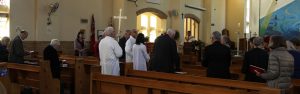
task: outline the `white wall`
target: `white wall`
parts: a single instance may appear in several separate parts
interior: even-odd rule
[[[214,32],[212,31],[217,31],[221,32],[225,27],[226,11],[226,0],[211,0],[212,4],[211,9],[212,12],[211,17],[212,24],[214,24],[214,26],[211,26],[211,31]]]
[[[20,26],[21,27],[31,32],[29,33],[32,35],[36,34],[35,33],[35,10],[36,8],[35,4],[35,0],[11,0],[10,3],[11,3],[10,12],[10,37],[14,38],[17,33],[16,32],[16,27]],[[28,40],[35,40],[35,36],[30,36],[29,35]]]
[[[111,20],[111,17],[119,15],[119,10],[120,8],[124,9],[123,14],[129,18],[127,20],[123,20],[121,30],[124,31],[128,29],[136,28],[136,11],[145,8],[155,8],[160,10],[168,15],[167,24],[166,29],[171,27],[180,31],[181,31],[181,37],[183,37],[183,20],[181,14],[183,13],[187,13],[196,15],[201,21],[200,26],[200,37],[204,36],[203,22],[204,24],[203,15],[203,11],[196,10],[184,7],[185,4],[191,5],[199,8],[204,7],[203,0],[161,0],[161,4],[154,4],[148,3],[144,0],[140,0],[137,2],[138,6],[136,8],[135,4],[126,0],[11,0],[10,18],[11,24],[10,23],[11,37],[16,36],[15,28],[19,26],[28,31],[29,31],[30,35],[26,41],[48,41],[53,38],[61,39],[59,40],[64,41],[72,41],[75,39],[77,32],[81,29],[86,29],[86,39],[89,40],[90,29],[91,15],[93,14],[95,15],[96,29],[104,30],[106,26],[107,27]],[[52,17],[52,26],[47,26],[47,21],[48,5],[54,1],[59,1],[60,5],[59,9]],[[174,10],[178,10],[178,16],[172,18],[172,23],[167,11]],[[80,23],[80,19],[88,19],[88,23],[84,24]],[[114,27],[118,28],[118,21],[113,19]]]
[[[261,0],[251,0],[250,9],[250,29],[252,34],[259,34],[259,18],[260,20],[259,15],[259,1]]]
[[[57,38],[63,41],[73,41],[77,33],[80,29],[86,29],[86,39],[89,40],[90,29],[91,15],[93,14],[95,15],[96,29],[103,29],[107,26],[110,21],[110,17],[112,16],[112,0],[11,0],[11,26],[10,24],[11,32],[11,37],[16,36],[15,30],[17,26],[21,26],[25,30],[29,31],[30,35],[27,41],[48,41],[53,38]],[[52,26],[46,26],[47,21],[47,17],[48,7],[47,7],[50,3],[56,1],[60,1],[60,6],[58,10],[52,17]],[[80,23],[80,19],[88,19],[88,23],[84,24]]]

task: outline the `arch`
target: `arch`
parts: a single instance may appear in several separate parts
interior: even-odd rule
[[[192,14],[185,14],[184,17],[184,36],[186,36],[186,41],[190,41],[187,36],[187,31],[191,31],[192,34],[190,35],[194,36],[195,40],[199,40],[200,38],[200,26],[201,22],[200,20],[196,15]]]
[[[160,10],[153,8],[143,8],[145,9],[141,9],[136,12],[137,15],[139,15],[146,12],[150,12],[154,14],[160,18],[163,19],[167,19],[168,16],[163,12]]]
[[[191,18],[195,20],[196,22],[200,23],[200,20],[196,15],[192,14],[185,14],[185,16],[184,14],[185,18]]]

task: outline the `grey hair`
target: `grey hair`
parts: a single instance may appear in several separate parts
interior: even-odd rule
[[[174,37],[176,33],[175,30],[171,29],[168,29],[167,32],[168,35],[173,38]]]
[[[29,33],[25,30],[21,30],[19,33],[19,35],[26,34],[27,34]]]
[[[111,34],[114,32],[114,28],[112,27],[107,27],[104,31],[104,35],[107,36],[113,35]]]
[[[253,39],[253,44],[256,46],[262,46],[264,42],[264,39],[261,37],[257,37]]]
[[[221,37],[222,37],[221,33],[217,31],[214,31],[212,34],[212,38],[217,41],[221,41]]]
[[[10,38],[8,37],[3,37],[1,40],[0,44],[7,46],[8,46],[9,42],[10,42]]]
[[[60,45],[60,41],[57,39],[52,39],[50,43],[50,45],[55,46],[56,45]]]

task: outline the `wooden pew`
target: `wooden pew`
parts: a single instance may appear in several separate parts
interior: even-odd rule
[[[9,78],[12,83],[14,83],[24,86],[30,86],[35,89],[39,89],[40,85],[39,84],[39,80],[40,68],[41,70],[40,66],[24,64],[10,63],[8,63],[7,66],[9,73]]]
[[[152,79],[162,81],[174,82],[181,83],[186,83],[196,85],[202,87],[207,87],[220,90],[231,91],[236,92],[235,94],[253,93],[256,94],[280,94],[280,90],[279,89],[275,89],[269,88],[264,84],[249,82],[243,81],[229,80],[212,78],[204,77],[184,76],[185,75],[171,74],[155,72],[138,71],[132,70],[128,70],[128,72],[127,76],[131,77],[135,77],[147,79]],[[215,94],[219,94],[221,93],[217,93]]]
[[[91,93],[89,94],[238,94],[238,92],[234,91],[227,90],[215,89],[204,87],[202,87],[190,84],[174,82],[161,81],[149,79],[137,78],[132,77],[116,76],[102,75],[99,73],[92,73],[92,86]],[[271,93],[274,94],[278,94],[276,93]]]
[[[1,91],[0,89],[0,94],[20,94],[20,86],[19,86],[16,84],[11,83],[11,82],[8,76],[3,76],[5,77],[0,77],[0,81],[2,84],[4,89],[5,87],[5,90]],[[7,69],[7,63],[5,62],[0,62],[0,69]],[[12,87],[14,90],[11,90]]]
[[[20,86],[29,86],[36,90],[35,93],[38,94],[59,94],[60,86],[60,82],[56,80],[53,79],[52,76],[49,63],[50,62],[42,61],[38,63],[41,65],[39,66],[35,65],[21,64],[13,63],[9,63],[8,62],[7,67],[9,71],[9,80],[10,80],[12,84],[17,84]],[[16,90],[13,88],[11,88],[11,91]],[[21,91],[17,89],[16,91]],[[40,93],[37,92],[39,91]]]
[[[293,79],[294,90],[293,91],[294,94],[300,94],[300,79]]]
[[[58,79],[53,79],[50,66],[50,62],[47,62],[43,61],[39,63],[41,68],[40,71],[40,94],[60,94],[60,80]]]
[[[71,55],[60,55],[60,61],[66,61],[62,63],[67,64],[67,67],[62,68],[61,73],[61,79],[63,82],[64,84],[65,82],[65,89],[69,89],[71,93],[74,93],[75,91],[75,70],[76,58],[78,57]]]
[[[87,57],[83,58],[76,58],[75,71],[75,94],[89,94],[90,84],[90,79],[91,75],[90,77],[91,71],[93,66],[97,66],[100,67],[99,60],[96,58],[90,57]],[[96,70],[99,71],[100,73],[100,70]]]
[[[181,71],[186,72],[186,75],[200,76],[204,76],[202,77],[206,76],[206,68],[200,65],[195,65],[185,64],[181,64]]]
[[[244,75],[241,71],[243,63],[243,58],[241,57],[232,57],[232,63],[230,67],[230,73],[234,74],[231,76],[233,76],[232,79],[239,80],[244,80]],[[206,76],[206,68],[199,64],[189,64],[181,63],[181,68],[182,70],[180,71],[187,72],[188,75],[199,76]]]

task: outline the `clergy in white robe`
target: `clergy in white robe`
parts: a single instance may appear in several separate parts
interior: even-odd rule
[[[150,59],[150,58],[147,52],[146,46],[143,44],[145,39],[144,40],[144,36],[141,32],[140,34],[138,34],[136,42],[137,43],[133,45],[133,69],[136,70],[147,71],[147,63]]]
[[[133,46],[136,42],[136,39],[135,39],[137,35],[137,30],[133,29],[135,30],[132,30],[130,38],[126,41],[125,49],[126,57],[126,62],[128,63],[132,62],[133,54],[132,50]]]
[[[113,28],[111,27],[109,27],[104,30],[105,38],[101,40],[101,42],[99,44],[99,52],[101,69],[101,73],[107,75],[113,75],[118,76],[120,75],[119,58],[120,57],[122,56],[122,50],[118,43],[113,37],[115,36],[115,32]]]

